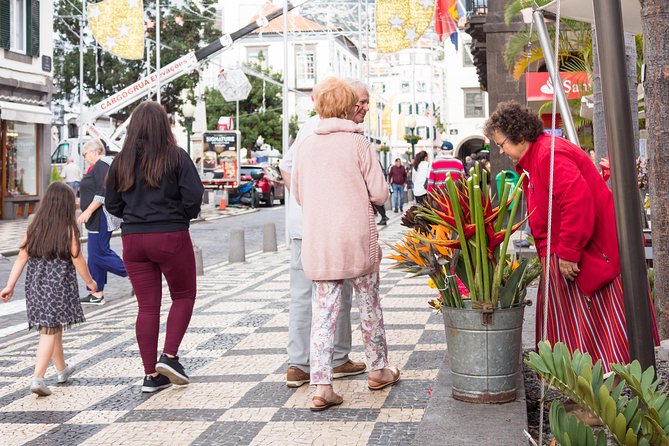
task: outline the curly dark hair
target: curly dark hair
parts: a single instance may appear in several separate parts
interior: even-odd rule
[[[516,101],[507,101],[499,103],[496,109],[484,125],[484,134],[488,137],[492,139],[492,134],[496,131],[504,135],[513,144],[518,144],[522,142],[535,142],[543,132],[543,124],[536,113],[522,106]]]

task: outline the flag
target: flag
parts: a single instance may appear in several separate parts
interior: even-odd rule
[[[435,9],[435,30],[442,42],[446,36],[450,36],[453,43],[457,46],[457,34],[454,38],[452,34],[457,33],[458,11],[457,0],[436,0]]]
[[[376,39],[378,52],[389,53],[413,46],[428,28],[432,20],[434,12],[434,0],[376,0]]]
[[[144,33],[143,4],[142,0],[105,0],[95,3],[89,3],[87,9],[88,23],[97,42],[107,51],[119,57],[127,59],[142,59],[144,54]]]

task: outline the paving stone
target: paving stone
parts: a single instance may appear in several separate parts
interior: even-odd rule
[[[444,360],[445,351],[438,351],[416,351],[412,353],[404,368],[407,369],[439,369]]]
[[[79,412],[73,411],[42,410],[40,411],[0,411],[0,426],[9,423],[22,423],[29,424],[33,423],[40,424],[58,424],[63,423],[75,416]]]
[[[375,444],[391,446],[410,446],[418,430],[419,422],[414,423],[400,422],[398,423],[379,423],[375,424],[374,428],[369,438],[369,440]]]
[[[134,410],[127,413],[115,422],[134,422],[157,421],[173,422],[190,421],[216,421],[226,411],[223,409],[214,410],[210,409],[155,409],[151,410]]]
[[[234,324],[232,325],[235,327],[245,326],[260,327],[275,316],[272,314],[256,314],[252,315],[249,315],[243,318]]]
[[[106,424],[87,424],[83,425],[71,424],[61,424],[31,441],[26,443],[25,446],[60,445],[70,445],[79,444],[95,434],[105,428]]]
[[[223,334],[218,334],[209,340],[199,345],[197,349],[210,350],[215,350],[219,351],[224,350],[229,350],[243,340],[247,336],[240,334],[233,334],[221,333]]]
[[[315,422],[338,421],[359,421],[370,422],[375,421],[379,418],[380,409],[344,409],[338,407],[321,412],[314,412],[307,408],[281,408],[273,416],[271,421],[280,422],[293,422],[298,421]]]
[[[446,344],[445,334],[444,330],[425,330],[421,336],[419,340],[419,344],[443,344],[445,348]]]
[[[431,395],[432,390],[433,380],[401,380],[396,385],[392,386],[386,398],[383,407],[386,408],[412,408],[425,409]]]
[[[256,436],[266,424],[261,422],[247,422],[243,423],[235,422],[216,422],[210,426],[191,443],[194,446],[207,446],[214,445],[226,446],[249,445]]]
[[[294,390],[287,387],[284,382],[261,382],[254,387],[241,398],[236,403],[232,408],[249,407],[282,407],[294,392]]]

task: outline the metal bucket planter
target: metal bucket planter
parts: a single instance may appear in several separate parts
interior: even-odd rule
[[[458,400],[477,403],[503,403],[515,400],[521,367],[520,356],[521,352],[524,306],[506,309],[499,309],[486,313],[481,310],[472,310],[469,302],[467,309],[459,309],[442,307],[448,351],[450,358],[453,397]]]

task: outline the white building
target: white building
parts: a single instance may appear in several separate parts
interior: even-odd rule
[[[39,200],[49,183],[51,138],[51,114],[50,107],[53,90],[52,74],[53,64],[53,3],[47,1],[5,0],[0,2],[0,176],[0,219],[23,217],[34,211]]]
[[[411,146],[405,139],[405,135],[412,133],[411,122],[415,118],[415,126],[412,131],[421,138],[414,147],[414,154],[426,150],[431,157],[435,147],[439,147],[441,140],[437,128],[437,114],[443,95],[442,70],[438,63],[438,51],[424,38],[416,47],[389,54],[378,54],[372,65],[370,81],[373,91],[380,91],[387,104],[383,119],[383,139],[391,149],[390,154],[391,159],[400,158],[407,160],[412,156]]]
[[[263,65],[283,74],[290,90],[288,100],[289,115],[297,114],[299,122],[303,122],[313,109],[311,93],[314,86],[329,76],[349,78],[358,78],[360,71],[360,55],[357,46],[337,29],[320,24],[301,16],[296,12],[289,12],[288,72],[284,72],[283,18],[280,17],[258,32],[254,32],[234,44],[232,48],[222,53],[210,64],[204,80],[204,85],[215,86],[217,76],[222,68],[233,68],[261,60]],[[221,2],[220,7],[222,29],[224,33],[231,33],[256,19],[260,14],[265,15],[274,10],[281,7],[283,3],[258,0],[243,0],[232,2]]]
[[[452,143],[456,154],[463,159],[468,155],[483,149],[485,139],[482,130],[483,124],[488,116],[487,103],[488,105],[487,93],[481,90],[469,47],[472,38],[464,32],[458,32],[458,50],[448,39],[444,45],[444,70],[445,82],[442,118],[445,129],[446,139]]]

